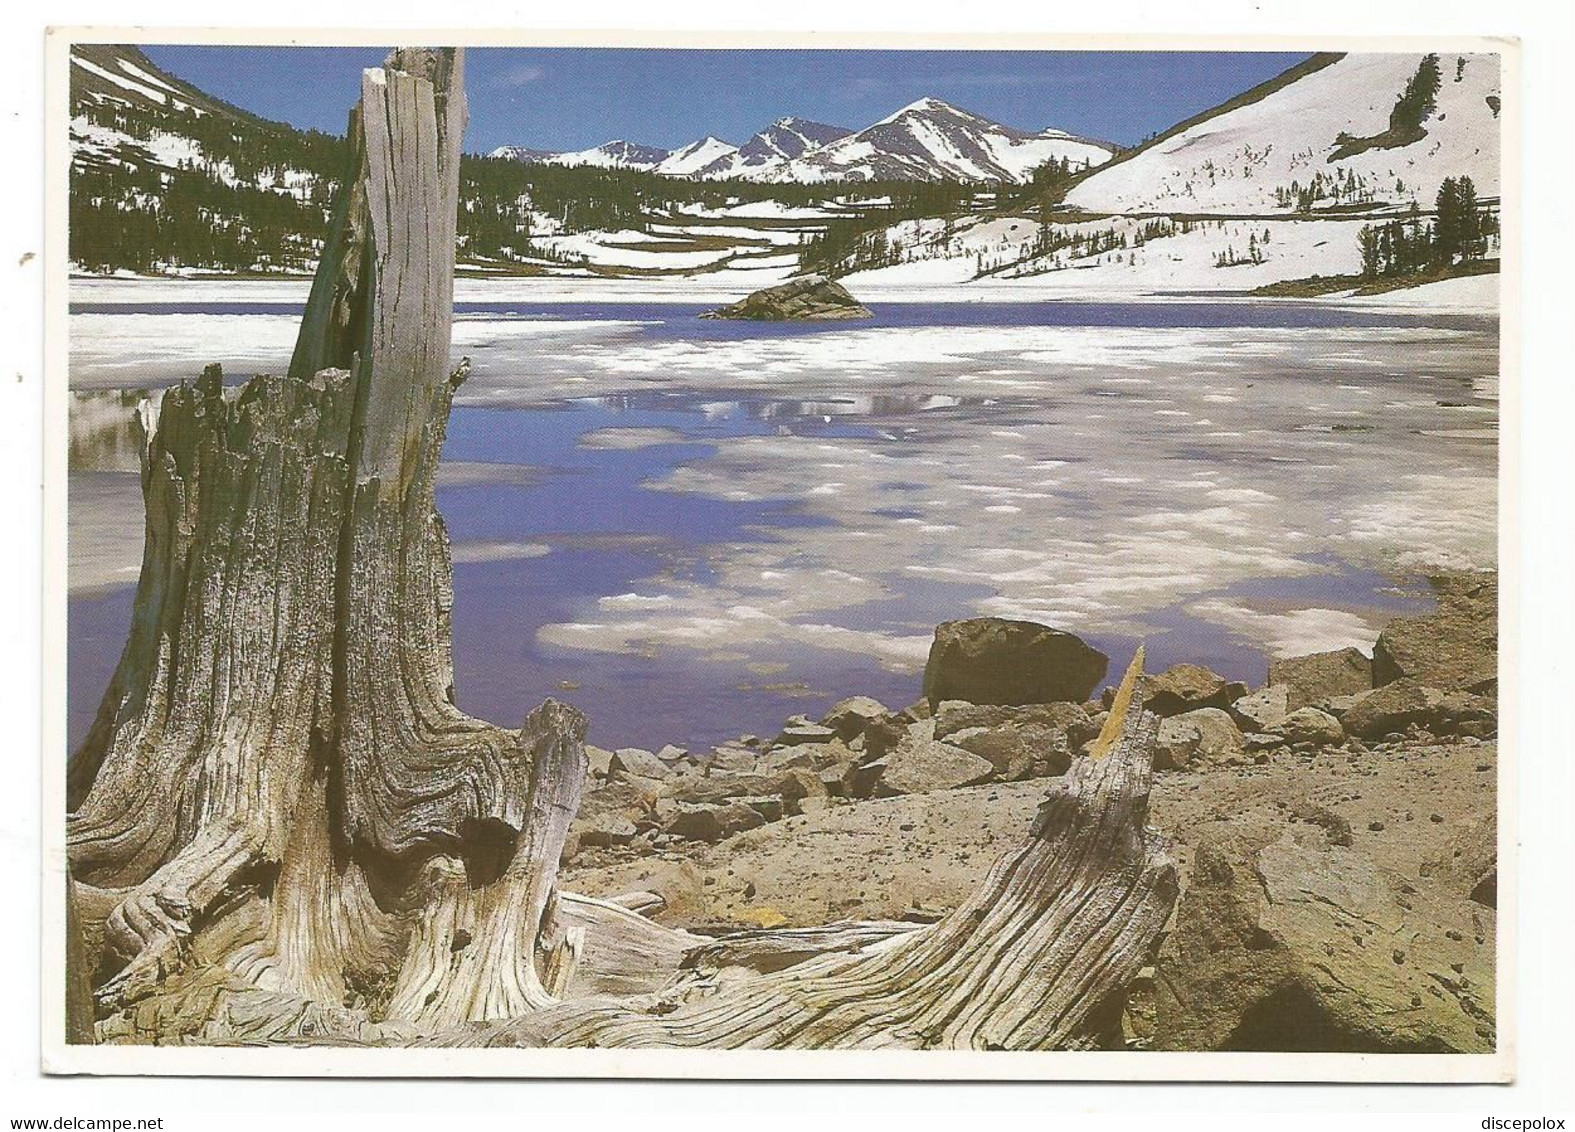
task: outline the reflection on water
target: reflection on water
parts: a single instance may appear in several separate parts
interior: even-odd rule
[[[758,421],[783,421],[795,432],[812,427],[813,420],[835,417],[898,417],[940,409],[996,405],[999,399],[938,394],[898,393],[873,393],[808,400],[755,397],[745,400],[704,401],[687,391],[664,394],[648,391],[574,398],[570,403],[622,412],[633,412],[656,409],[668,405],[686,413],[698,413],[708,422],[727,422],[741,418]]]
[[[140,428],[136,418],[136,407],[149,395],[145,389],[130,390],[75,390],[71,392],[68,411],[69,469],[73,472],[139,472],[139,455],[142,441]]]
[[[1371,641],[1385,619],[1429,600],[1393,583],[1434,563],[1492,561],[1496,335],[1482,320],[1419,320],[1280,305],[1111,308],[1062,303],[1050,317],[1026,303],[980,310],[889,309],[872,329],[699,323],[683,310],[622,305],[553,310],[558,319],[636,323],[616,333],[516,338],[486,349],[453,414],[437,495],[455,545],[454,657],[460,706],[509,726],[549,694],[586,709],[599,744],[714,743],[861,692],[900,706],[914,699],[932,626],[942,620],[985,613],[1041,619],[1080,632],[1122,665],[1142,638],[1156,667],[1185,659],[1260,682],[1269,656]],[[123,641],[140,544],[135,393],[79,393],[72,401],[71,732],[82,735]],[[1240,332],[1161,329],[1238,325]]]

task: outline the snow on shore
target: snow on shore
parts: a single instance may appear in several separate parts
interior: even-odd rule
[[[856,274],[843,282],[864,303],[1028,303],[1052,301],[1109,302],[1285,302],[1246,295],[1252,288],[1277,279],[1303,277],[1264,266],[1218,269],[1167,265],[1068,270],[1019,279],[962,279],[968,268],[959,261],[934,260]],[[518,277],[462,278],[456,282],[456,302],[543,304],[613,303],[718,306],[737,301],[755,289],[780,283],[789,273],[770,265],[756,270],[734,270],[699,276],[632,278],[586,277]],[[199,303],[277,305],[291,313],[307,301],[308,279],[176,279],[78,278],[71,281],[71,302],[81,305],[174,304]],[[1453,280],[1371,296],[1336,295],[1294,301],[1412,311],[1493,316],[1499,311],[1498,277],[1490,275]],[[1322,275],[1344,274],[1339,265],[1330,264]],[[247,322],[248,335],[259,322]]]

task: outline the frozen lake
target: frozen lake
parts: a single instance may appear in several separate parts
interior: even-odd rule
[[[460,706],[509,726],[548,694],[584,707],[599,745],[707,745],[864,692],[898,706],[914,700],[933,624],[985,613],[1044,621],[1084,635],[1121,663],[1146,639],[1152,668],[1185,659],[1260,681],[1270,657],[1352,644],[1367,649],[1388,616],[1426,604],[1417,582],[1429,566],[1493,566],[1496,546],[1497,324],[1489,318],[1293,303],[1203,300],[1168,303],[884,303],[871,323],[768,325],[697,320],[698,305],[639,303],[461,303],[455,338],[475,366],[454,413],[437,500],[455,541],[455,665]],[[218,359],[234,378],[287,363],[299,305],[239,300],[216,303],[134,301],[72,307],[70,708],[72,742],[85,732],[123,642],[140,553],[140,500],[126,389],[168,386]]]

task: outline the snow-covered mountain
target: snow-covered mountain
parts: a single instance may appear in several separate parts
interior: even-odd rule
[[[159,68],[137,47],[130,45],[92,44],[73,44],[70,51],[70,90],[73,109],[86,105],[114,105],[127,110],[188,113],[195,117],[213,115],[221,118],[259,123],[260,119],[212,97]]]
[[[779,119],[770,126],[755,135],[738,150],[740,165],[746,168],[766,166],[778,161],[790,161],[820,147],[850,135],[853,131],[844,127],[829,125],[791,116]]]
[[[852,133],[849,129],[792,117],[784,117],[753,136],[735,151],[720,158],[701,170],[699,175],[708,178],[726,178],[739,177],[758,180],[769,179],[771,174],[793,160]]]
[[[656,173],[678,177],[694,177],[703,175],[705,171],[714,166],[729,164],[739,151],[738,147],[711,136],[702,139],[674,151],[654,168]]]
[[[500,147],[493,156],[565,164],[618,164],[650,169],[666,175],[712,179],[741,178],[759,181],[817,183],[835,180],[908,180],[1025,181],[1036,167],[1050,160],[1068,160],[1074,167],[1099,165],[1110,159],[1116,147],[1052,129],[1033,134],[996,123],[933,98],[924,98],[859,132],[788,116],[777,121],[738,147],[711,136],[671,152],[642,147],[640,162],[592,157],[629,144],[620,141],[576,154],[546,154],[517,147]]]
[[[1115,147],[1052,129],[1035,134],[1004,126],[934,98],[922,98],[865,129],[803,155],[770,174],[768,179],[812,182],[839,179],[866,180],[904,179],[911,180],[1026,181],[1034,168],[1051,160],[1069,160],[1074,166],[1103,164],[1112,157]]]
[[[504,146],[494,149],[489,156],[526,162],[575,166],[582,165],[653,170],[666,175],[712,179],[750,177],[768,172],[816,148],[853,133],[849,129],[786,116],[750,138],[743,146],[735,146],[710,136],[675,150],[617,140],[586,150],[562,153],[516,146]]]
[[[654,169],[672,155],[670,150],[616,139],[590,149],[561,153],[510,146],[500,147],[492,151],[491,156],[526,162],[548,163],[569,166],[590,166],[612,168]]]
[[[1416,201],[1429,208],[1444,178],[1469,174],[1480,197],[1496,196],[1499,191],[1500,74],[1497,55],[1444,53],[1433,57],[1420,54],[1356,54],[1320,57],[1181,126],[1090,175],[1069,192],[1065,203],[1093,212],[1273,213]],[[1429,58],[1436,61],[1439,88],[1414,130],[1392,128],[1398,102]]]

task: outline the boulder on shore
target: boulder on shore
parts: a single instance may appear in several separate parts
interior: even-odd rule
[[[1333,746],[1342,743],[1345,737],[1341,723],[1336,717],[1329,713],[1314,707],[1303,707],[1291,713],[1278,723],[1268,729],[1271,733],[1279,735],[1289,744],[1309,744],[1315,746]]]
[[[1257,849],[1218,836],[1203,840],[1194,853],[1190,884],[1178,905],[1175,928],[1162,946],[1153,983],[1154,1049],[1377,1052],[1488,1052],[1494,1048],[1493,918],[1452,878],[1399,878],[1327,831],[1303,826],[1287,830],[1279,840]]]
[[[934,718],[934,737],[987,760],[996,768],[996,780],[1009,781],[1063,774],[1069,768],[1073,753],[1099,733],[1082,705],[1068,702],[1026,706],[976,705],[950,700],[942,705]]]
[[[1290,713],[1290,685],[1273,683],[1237,700],[1229,708],[1229,712],[1245,733],[1262,733],[1284,720]]]
[[[773,749],[792,746],[828,743],[839,738],[838,732],[827,726],[813,722],[803,715],[796,715],[787,720],[782,730],[772,743]]]
[[[926,793],[939,790],[949,790],[985,782],[993,776],[995,768],[989,761],[960,748],[920,735],[911,736],[883,759],[876,792],[881,795]]]
[[[1288,712],[1307,706],[1315,706],[1328,698],[1357,694],[1371,689],[1374,685],[1372,661],[1356,648],[1349,648],[1271,661],[1268,674],[1268,686],[1286,686],[1288,693]]]
[[[1106,674],[1109,659],[1074,635],[1036,623],[988,617],[947,622],[937,626],[924,673],[923,694],[933,707],[951,699],[986,705],[1018,705],[1059,702],[1083,703]]]
[[[1441,576],[1430,580],[1439,601],[1435,612],[1421,617],[1393,619],[1380,635],[1373,649],[1372,682],[1376,688],[1404,678],[1445,691],[1490,692],[1496,689],[1498,657],[1497,642],[1497,576]]]
[[[1172,666],[1161,673],[1148,679],[1145,707],[1163,718],[1202,708],[1227,708],[1248,693],[1246,684],[1229,680],[1202,666],[1183,663]]]
[[[831,729],[842,742],[850,742],[863,733],[872,720],[891,714],[887,707],[871,697],[859,695],[847,698],[834,705],[820,721],[821,726]]]
[[[1167,718],[1161,723],[1156,744],[1154,765],[1156,770],[1175,770],[1193,768],[1242,765],[1246,762],[1244,739],[1235,722],[1227,712],[1218,708],[1201,708]]]
[[[683,803],[676,807],[666,825],[665,832],[681,839],[715,843],[735,834],[764,825],[767,819],[755,808],[745,802],[736,800],[718,804],[696,803]]]
[[[637,776],[643,778],[660,780],[673,773],[672,768],[650,751],[639,748],[621,748],[613,752],[609,764],[609,773]]]
[[[1496,732],[1496,712],[1494,702],[1488,698],[1458,691],[1448,692],[1422,685],[1408,678],[1401,678],[1360,696],[1344,714],[1341,721],[1347,733],[1371,740],[1403,732],[1414,726],[1438,734],[1463,734],[1484,738]]]
[[[873,312],[861,304],[842,286],[821,275],[806,275],[780,285],[756,291],[738,302],[701,314],[700,318],[774,321],[853,320],[873,317]]]

